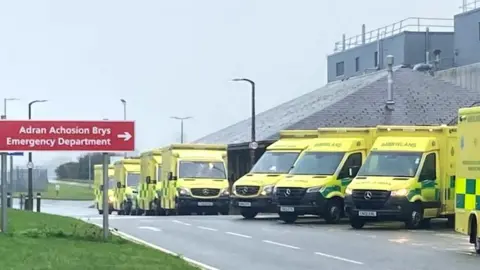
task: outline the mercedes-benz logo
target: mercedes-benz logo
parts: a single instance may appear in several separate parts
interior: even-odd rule
[[[364,199],[366,200],[370,200],[372,197],[372,192],[370,191],[366,191],[364,194]]]
[[[291,194],[291,190],[290,189],[286,189],[285,194],[286,197],[290,195]]]
[[[208,195],[209,194],[209,190],[207,189],[203,189],[202,191],[203,195]]]
[[[241,191],[243,194],[247,194],[248,192],[248,187],[243,187],[241,190]]]

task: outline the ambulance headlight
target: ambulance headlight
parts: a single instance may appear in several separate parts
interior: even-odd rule
[[[264,196],[272,194],[274,187],[273,185],[266,185],[268,186],[264,186],[262,191],[261,194],[262,195]]]
[[[178,188],[177,189],[177,196],[190,196],[190,194],[191,194],[189,189],[180,187]]]
[[[108,200],[109,198],[109,202],[114,202],[115,201],[115,197],[113,196],[109,196]]]
[[[347,187],[345,190],[345,194],[347,195],[351,195],[352,193],[352,188]]]
[[[396,197],[406,196],[408,194],[409,190],[407,189],[401,189],[397,190],[391,191],[391,196],[398,196]]]
[[[321,192],[323,187],[324,186],[315,186],[317,187],[312,187],[308,188],[306,192],[309,193]]]
[[[229,196],[230,194],[229,190],[230,189],[226,188],[224,189],[220,192],[220,196]]]

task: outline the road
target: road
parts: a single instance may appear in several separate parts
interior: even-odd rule
[[[473,253],[473,249],[464,236],[455,233],[436,224],[433,229],[414,231],[404,230],[401,225],[389,224],[368,227],[359,231],[351,229],[348,224],[334,225],[327,225],[317,219],[307,219],[296,225],[284,224],[273,218],[264,218],[248,221],[238,216],[192,216],[146,217],[117,216],[113,215],[110,222],[111,226],[122,232],[208,265],[215,269],[229,270],[256,269],[271,270],[276,269],[339,269],[343,268],[354,269],[400,270],[409,269],[478,269],[479,258]],[[90,222],[101,224],[102,220],[99,215],[83,218]]]
[[[316,218],[301,219],[299,224],[292,225],[284,224],[270,215],[251,221],[244,220],[239,216],[178,216],[154,217],[118,216],[114,214],[110,216],[110,225],[117,230],[147,242],[210,266],[212,270],[232,270],[255,269],[270,270],[313,269],[317,268],[326,269],[376,270],[433,269],[478,269],[480,257],[475,255],[465,236],[457,234],[451,230],[443,227],[443,223],[434,223],[432,229],[413,231],[403,229],[403,225],[393,223],[366,227],[362,230],[353,230],[345,223],[338,225],[328,225]],[[93,209],[88,208],[89,202],[72,202],[43,200],[41,212],[72,216],[96,224],[102,225],[102,217]]]

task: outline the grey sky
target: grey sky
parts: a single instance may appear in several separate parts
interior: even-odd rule
[[[47,103],[35,105],[34,119],[119,119],[123,117],[120,97],[128,100],[128,118],[137,121],[137,146],[140,151],[165,145],[179,139],[179,123],[168,118],[172,115],[196,117],[185,124],[187,140],[192,140],[248,117],[250,108],[249,99],[250,92],[247,84],[229,82],[230,78],[246,76],[256,81],[258,89],[257,108],[259,112],[319,87],[326,82],[326,55],[332,52],[335,41],[340,40],[343,32],[349,35],[359,34],[363,22],[369,30],[409,17],[451,17],[458,12],[461,1],[433,0],[395,0],[391,1],[369,0],[365,1],[351,0],[324,1],[316,0],[192,0],[188,1],[136,0],[79,0],[75,1],[3,0],[0,4],[0,97],[17,97],[23,100],[9,103],[8,114],[11,119],[26,119],[28,101],[39,98],[52,100]],[[35,154],[35,159],[40,163],[62,156],[73,156],[67,153]]]

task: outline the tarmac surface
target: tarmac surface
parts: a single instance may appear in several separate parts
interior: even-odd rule
[[[339,225],[328,225],[316,218],[301,218],[297,224],[284,224],[276,219],[275,215],[265,215],[254,220],[245,220],[240,216],[164,216],[160,217],[132,216],[118,216],[114,214],[109,217],[110,227],[154,245],[208,265],[210,270],[228,270],[259,269],[266,270],[319,269],[359,269],[387,270],[460,269],[464,270],[477,269],[480,262],[480,257],[474,253],[472,245],[468,243],[467,237],[445,227],[445,221],[441,220],[434,223],[429,230],[407,230],[399,223],[368,225],[363,230],[354,230],[345,222]],[[91,202],[44,201],[42,205],[42,212],[71,216],[96,224],[102,224],[102,218],[95,209],[88,208]]]

